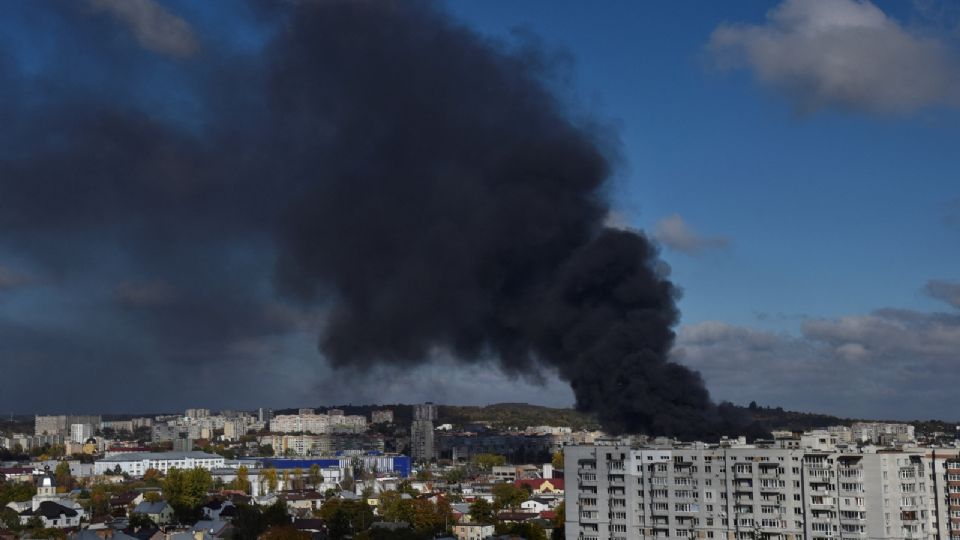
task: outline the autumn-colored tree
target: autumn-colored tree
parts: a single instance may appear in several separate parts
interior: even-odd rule
[[[309,478],[311,486],[315,488],[322,483],[322,476],[320,468],[318,464],[315,463],[310,466],[309,473]]]
[[[486,499],[478,498],[470,506],[470,515],[471,521],[482,524],[491,524],[495,522],[495,514],[493,506]]]
[[[265,483],[268,493],[277,491],[278,481],[278,477],[276,469],[272,467],[262,470],[260,475],[261,483],[261,489]]]
[[[251,490],[251,484],[249,480],[249,468],[245,465],[241,465],[238,469],[236,478],[234,482],[234,488],[243,492],[249,494]]]
[[[69,463],[65,461],[60,461],[55,469],[54,475],[57,486],[61,487],[65,491],[70,491],[73,487],[74,482],[70,468]]]
[[[163,500],[163,498],[160,492],[152,491],[144,493],[144,501],[148,502],[153,503],[159,502]]]
[[[152,468],[148,468],[144,473],[142,478],[145,483],[149,486],[159,486],[161,482],[162,477],[162,473],[158,469]]]
[[[561,470],[564,468],[564,456],[562,450],[554,453],[552,457],[552,465],[554,469]]]
[[[513,509],[518,507],[529,498],[529,493],[522,488],[518,487],[511,483],[503,483],[495,484],[492,489],[492,494],[494,498],[494,506],[498,511],[506,508]]]
[[[293,470],[293,485],[294,489],[300,490],[304,487],[302,483],[303,472],[301,468],[298,467]]]

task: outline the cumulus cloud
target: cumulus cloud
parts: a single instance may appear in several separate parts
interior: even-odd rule
[[[934,298],[945,302],[956,308],[960,308],[960,282],[939,280],[930,280],[925,287],[925,292],[930,296]]]
[[[717,236],[704,236],[699,233],[678,214],[674,214],[659,221],[656,226],[654,235],[656,239],[669,248],[673,250],[688,254],[696,254],[708,249],[717,248],[725,248],[729,246],[729,242],[726,238]]]
[[[762,25],[722,24],[713,32],[708,45],[708,51],[720,69],[748,68],[760,83],[785,93],[800,111],[810,111],[826,107],[835,107],[868,112],[909,112],[923,107],[940,105],[957,106],[960,102],[960,79],[956,60],[942,41],[914,34],[868,0],[785,0],[767,14],[767,21]]]
[[[805,410],[814,410],[858,417],[920,418],[929,416],[954,394],[958,380],[956,367],[960,357],[960,315],[882,308],[871,313],[830,319],[807,320],[801,326],[799,335],[769,332],[713,321],[688,326],[680,329],[673,359],[701,371],[716,397],[742,403],[751,401]]]
[[[198,48],[198,40],[192,28],[185,20],[170,13],[153,0],[89,0],[91,6],[98,10],[105,11],[127,26],[142,46],[157,52],[177,57],[191,56]]]

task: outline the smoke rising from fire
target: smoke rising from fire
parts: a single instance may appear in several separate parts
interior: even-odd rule
[[[318,347],[332,366],[360,370],[373,365],[413,366],[445,353],[467,363],[494,359],[504,372],[530,376],[552,369],[573,388],[579,409],[596,414],[608,431],[694,436],[724,431],[724,414],[712,404],[699,374],[668,360],[678,318],[676,289],[666,275],[655,246],[641,233],[607,228],[604,189],[616,162],[608,132],[572,114],[551,89],[552,59],[533,43],[512,46],[480,37],[428,2],[327,1],[250,4],[273,33],[263,49],[251,54],[227,54],[201,39],[195,55],[161,60],[182,77],[200,111],[191,123],[146,113],[136,105],[92,93],[66,96],[44,87],[50,105],[31,109],[27,97],[41,90],[31,83],[0,112],[17,128],[23,149],[0,158],[0,212],[4,242],[56,266],[70,251],[55,240],[57,231],[103,239],[104,234],[145,277],[145,285],[123,283],[121,305],[160,340],[172,340],[192,359],[198,342],[209,348],[221,336],[282,333],[299,309],[328,309]],[[115,22],[69,6],[60,8],[86,25],[91,51],[130,60],[96,30]],[[265,298],[243,286],[248,273],[267,266],[270,260],[277,296]],[[118,63],[116,78],[138,67],[130,61]],[[43,142],[50,129],[62,134],[58,140]],[[256,251],[253,265],[241,254]],[[0,80],[16,72],[8,64]]]

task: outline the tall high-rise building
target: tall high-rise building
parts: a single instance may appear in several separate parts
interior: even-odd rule
[[[637,448],[615,443],[564,447],[566,521],[564,530],[567,540],[650,540],[666,538],[693,538],[733,540],[816,540],[861,539],[960,540],[960,488],[960,458],[957,451],[923,448],[870,452],[746,446],[722,447],[698,444],[668,448]]]
[[[437,406],[431,402],[427,402],[423,404],[418,404],[413,406],[414,420],[427,421],[435,421],[437,418]]]
[[[71,424],[70,429],[70,439],[73,443],[82,444],[84,443],[92,437],[93,431],[91,424]]]
[[[434,429],[433,422],[437,417],[437,410],[435,405],[431,402],[413,406],[414,419],[411,426],[411,457],[416,461],[424,463],[429,462],[435,457],[434,440]]]
[[[426,463],[431,461],[434,457],[434,429],[433,422],[429,420],[414,420],[411,426],[411,456],[416,462]]]

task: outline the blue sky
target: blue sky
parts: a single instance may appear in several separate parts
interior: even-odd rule
[[[731,248],[692,257],[666,250],[665,255],[686,292],[682,305],[686,324],[716,319],[738,324],[773,325],[774,321],[757,320],[756,313],[835,317],[887,306],[922,309],[937,308],[938,303],[920,292],[927,280],[956,278],[960,255],[955,248],[960,230],[947,222],[951,202],[960,197],[953,156],[960,125],[957,110],[934,108],[903,114],[865,114],[843,110],[823,110],[800,114],[778,93],[756,85],[747,72],[717,72],[706,50],[712,31],[723,22],[760,23],[778,2],[613,2],[604,8],[573,2],[450,2],[451,10],[487,34],[508,36],[513,28],[530,28],[551,45],[567,50],[574,58],[572,79],[581,104],[618,126],[627,165],[613,195],[614,205],[637,227],[653,231],[657,221],[675,213],[704,234],[728,237]],[[909,21],[906,2],[887,3],[891,15]],[[774,329],[795,332],[795,325],[778,321]]]
[[[619,141],[620,159],[608,192],[614,225],[639,230],[657,239],[683,296],[674,360],[701,371],[714,398],[871,418],[915,418],[939,415],[960,379],[960,183],[956,179],[956,141],[960,139],[960,11],[950,2],[825,0],[628,2],[502,1],[450,1],[442,4],[455,19],[490,40],[513,44],[532,38],[557,58],[555,87],[575,117],[597,120]],[[133,218],[93,242],[85,235],[100,226],[94,217],[81,228],[0,234],[0,362],[9,388],[0,388],[0,410],[56,410],[74,406],[75,381],[94,381],[90,372],[111,372],[119,362],[133,362],[140,378],[168,382],[181,388],[137,404],[139,410],[175,409],[182,406],[243,407],[374,401],[529,402],[569,406],[574,399],[567,385],[548,372],[545,382],[505,376],[491,364],[463,366],[443,358],[400,372],[374,370],[378,385],[346,381],[319,358],[316,342],[325,315],[274,304],[269,238],[232,237],[196,259],[239,269],[209,294],[231,302],[204,315],[214,318],[241,305],[268,312],[249,327],[223,323],[225,344],[215,354],[237,359],[239,370],[213,362],[190,363],[198,351],[165,347],[177,325],[156,328],[122,310],[103,309],[120,295],[130,302],[150,301],[175,292],[184,269],[165,258],[160,278],[117,247],[140,233]],[[67,95],[113,101],[201,140],[216,118],[250,108],[260,53],[283,22],[242,3],[138,0],[132,4],[163,14],[164,28],[139,27],[111,0],[40,7],[10,1],[0,31],[0,84],[10,73],[11,118],[27,119],[1,136],[0,161],[17,154],[34,118]],[[211,100],[206,86],[237,58],[252,58],[251,67]],[[91,406],[117,410],[136,393],[113,387],[110,396],[88,397]],[[24,389],[46,380],[62,398],[41,402]],[[163,247],[137,247],[137,255],[154,262],[165,255]],[[18,89],[41,81],[45,93],[23,99]],[[173,376],[186,363],[197,377],[182,380]],[[50,377],[66,361],[71,377]],[[220,377],[238,392],[215,389]],[[145,341],[157,350],[137,351]]]

